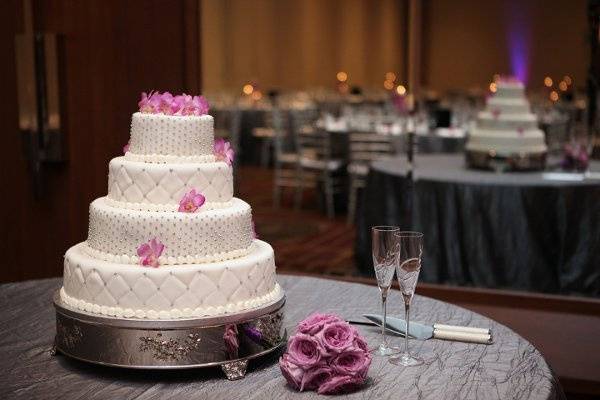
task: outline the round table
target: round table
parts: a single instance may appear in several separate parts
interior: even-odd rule
[[[600,296],[600,178],[584,178],[580,175],[554,172],[532,172],[498,173],[466,169],[463,155],[417,155],[415,159],[414,183],[406,179],[407,163],[403,157],[373,162],[364,195],[362,209],[358,216],[356,251],[359,264],[365,274],[372,274],[370,247],[370,226],[386,224],[425,232],[424,268],[421,273],[422,281],[483,287],[508,288],[567,294]],[[590,170],[600,172],[600,162],[592,162]]]
[[[321,398],[312,392],[298,394],[288,387],[276,364],[278,354],[251,362],[247,376],[240,381],[226,381],[219,369],[163,371],[128,370],[90,365],[61,356],[49,355],[55,331],[52,293],[60,287],[60,278],[0,285],[0,348],[1,354],[0,397],[4,399],[17,398],[69,399],[74,398],[105,399],[121,398],[158,399],[164,398],[191,399],[242,399]],[[424,359],[424,365],[410,368],[396,367],[383,358],[374,358],[366,387],[347,397],[357,399],[413,398],[430,399],[457,398],[466,399],[564,399],[560,384],[539,352],[527,341],[506,327],[482,316],[452,305],[416,295],[412,308],[414,320],[491,328],[496,342],[490,345],[472,344],[437,340],[411,341],[411,350]],[[344,318],[358,320],[363,313],[379,310],[379,292],[377,287],[314,278],[279,275],[278,279],[287,295],[285,325],[290,333],[299,321],[313,312],[335,312]],[[379,330],[373,327],[357,326],[371,345],[379,342]],[[389,303],[391,314],[400,313],[401,299],[398,291],[392,291]],[[392,338],[393,342],[401,343],[400,338]]]

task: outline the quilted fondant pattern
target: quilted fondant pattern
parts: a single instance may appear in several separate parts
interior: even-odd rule
[[[214,142],[213,123],[213,117],[209,115],[197,116],[181,116],[157,114],[150,114],[137,112],[132,115],[130,138],[130,151],[135,154],[148,155],[154,154],[176,156],[189,156],[212,155]]]
[[[136,255],[136,248],[153,238],[158,238],[165,246],[162,256],[175,259],[182,257],[188,258],[190,263],[194,260],[233,252],[237,250],[246,249],[252,244],[253,237],[251,207],[240,199],[233,199],[231,207],[193,213],[140,211],[110,207],[103,197],[92,202],[90,206],[90,217],[88,238],[87,243],[92,249],[117,256],[127,255],[132,257]]]
[[[82,243],[70,249],[65,256],[63,289],[73,305],[89,311],[112,315],[172,318],[178,316],[186,316],[215,315],[230,312],[235,312],[260,305],[271,300],[276,295],[275,268],[272,248],[267,243],[256,240],[254,251],[246,257],[221,263],[153,268],[113,264],[92,258],[81,251]]]
[[[170,204],[177,205],[185,193],[193,189],[203,194],[208,202],[222,203],[231,201],[233,194],[233,181],[231,167],[223,162],[200,164],[155,164],[129,161],[122,157],[117,157],[109,163],[108,198],[123,202],[157,204]]]

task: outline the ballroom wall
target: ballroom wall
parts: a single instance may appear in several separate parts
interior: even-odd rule
[[[202,0],[203,90],[238,89],[247,81],[255,80],[264,88],[276,87],[290,89],[333,85],[336,71],[343,70],[349,72],[350,84],[381,87],[384,72],[395,71],[402,80],[406,81],[406,24],[407,0],[254,0]],[[548,74],[557,78],[569,73],[578,84],[583,84],[588,63],[586,0],[491,0],[483,2],[476,0],[423,0],[422,83],[437,90],[486,86],[494,73],[511,73],[510,48],[522,51],[522,63],[527,64],[530,85],[539,82]],[[508,32],[514,33],[513,45],[509,46]]]
[[[252,79],[265,88],[275,87],[289,89],[334,85],[336,71],[344,70],[349,72],[349,84],[381,86],[387,71],[403,72],[404,33],[402,24],[404,8],[402,1],[392,0],[371,1],[367,0],[257,0],[253,1],[235,0],[202,0],[203,90],[229,88],[237,89]]]

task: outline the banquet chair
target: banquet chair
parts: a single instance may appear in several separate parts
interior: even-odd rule
[[[284,114],[281,110],[277,109],[273,111],[273,125],[274,135],[273,139],[274,155],[274,169],[273,192],[273,207],[276,208],[280,207],[282,191],[286,188],[297,188],[299,183],[297,166],[299,158],[298,154],[295,148],[292,136],[286,128],[288,125]]]
[[[268,167],[271,160],[271,149],[274,143],[275,134],[274,121],[274,113],[282,112],[275,107],[273,109],[265,113],[265,118],[263,126],[252,128],[252,134],[253,138],[260,142],[260,165],[266,168]]]
[[[393,136],[373,133],[350,133],[349,138],[349,163],[347,167],[349,178],[349,196],[347,222],[349,225],[354,223],[357,205],[358,191],[366,186],[366,180],[369,170],[370,163],[375,160],[383,158],[394,154]]]
[[[308,125],[296,132],[296,140],[298,147],[299,158],[297,166],[297,171],[298,187],[296,188],[295,203],[296,209],[301,209],[304,188],[309,187],[317,188],[320,184],[323,189],[327,216],[332,219],[335,215],[334,204],[334,195],[341,191],[343,183],[338,176],[344,165],[344,160],[332,157],[330,134],[326,131],[309,126]]]

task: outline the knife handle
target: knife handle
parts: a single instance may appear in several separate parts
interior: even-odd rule
[[[433,334],[433,338],[447,340],[466,342],[472,343],[491,344],[492,342],[492,336],[489,334],[467,332],[463,332],[450,330],[442,330],[435,328]]]
[[[446,331],[451,331],[462,332],[473,333],[486,334],[491,335],[490,329],[470,327],[439,324],[437,323],[433,325],[433,328]]]

